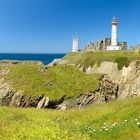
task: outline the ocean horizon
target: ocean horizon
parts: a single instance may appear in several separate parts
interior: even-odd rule
[[[43,62],[44,64],[48,64],[54,60],[55,59],[64,57],[66,54],[67,53],[0,53],[0,60],[19,60],[23,61],[24,60],[39,61]]]

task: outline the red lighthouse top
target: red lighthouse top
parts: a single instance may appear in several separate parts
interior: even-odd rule
[[[112,20],[112,25],[117,25],[117,20],[115,16]]]

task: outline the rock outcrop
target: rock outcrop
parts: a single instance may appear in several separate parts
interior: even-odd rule
[[[92,92],[88,93],[85,95],[82,94],[74,98],[70,98],[66,100],[56,108],[61,109],[63,110],[75,107],[80,108],[87,105],[92,104],[100,103],[102,102],[106,102],[111,100],[115,100],[117,98],[118,94],[117,95],[118,91],[118,86],[117,84],[112,82],[110,78],[106,75],[101,75],[99,81],[100,79],[100,87],[96,92]]]
[[[95,93],[91,93],[93,92],[89,93],[86,95],[84,95],[82,94],[77,97],[73,98],[70,98],[66,100],[62,103],[57,106],[57,109],[62,109],[63,110],[76,107],[81,108],[81,107],[92,103],[97,100],[96,99]]]
[[[98,68],[96,63],[93,67],[89,66],[90,67],[86,68],[85,72],[88,74],[95,73],[104,74],[108,75],[108,76],[112,81],[117,82],[118,81],[120,76],[121,76],[122,71],[119,71],[117,65],[117,63],[105,61],[101,63],[99,67]]]
[[[48,97],[46,97],[42,94],[43,95],[36,95],[28,96],[23,94],[22,91],[15,91],[9,84],[4,82],[2,77],[0,80],[0,106],[21,107],[27,107],[44,108],[63,109],[63,110],[75,107],[80,108],[87,105],[95,103],[107,102],[108,101],[118,99],[123,99],[127,97],[129,97],[140,96],[140,60],[134,60],[134,61],[130,63],[128,67],[124,66],[120,72],[117,68],[117,64],[112,62],[103,62],[98,69],[96,66],[88,68],[86,71],[87,74],[92,73],[98,73],[101,75],[99,79],[100,81],[100,88],[98,89],[94,92],[90,92],[86,94],[81,94],[78,96],[72,98],[70,97],[65,97],[65,95],[59,98],[60,99],[53,100]],[[8,72],[8,68],[5,72],[2,68],[0,71],[0,74],[1,78],[4,74]],[[52,81],[48,81],[44,86],[48,86],[53,84]],[[19,64],[15,60],[14,64]],[[47,70],[47,67],[44,69]]]
[[[67,60],[59,59],[55,59],[50,63],[49,62],[48,66],[54,66],[62,64],[66,64],[67,62]]]
[[[9,106],[12,100],[12,98],[14,94],[15,93],[11,90],[7,88],[8,89],[4,88],[6,89],[2,88],[0,90],[0,106]]]
[[[26,96],[20,91],[17,92],[15,91],[7,85],[1,85],[0,92],[0,106],[4,106],[17,107],[37,107],[39,102],[43,97],[43,95],[31,96]]]
[[[99,91],[99,93],[103,95],[105,99],[105,101],[112,100],[116,99],[118,96],[118,85],[117,84],[112,82],[113,81],[109,78],[110,77],[106,75],[102,75],[100,78],[100,83],[101,83]]]
[[[119,82],[118,80],[119,89],[118,93],[119,97],[120,98],[122,99],[128,97],[140,96],[140,60],[136,60],[136,61],[131,62],[129,66],[130,67],[125,68],[125,67],[123,68],[121,76]]]
[[[38,103],[37,108],[46,108],[49,104],[49,98],[47,97],[43,97]]]
[[[88,105],[92,103],[96,103],[107,102],[108,100],[112,100],[115,99],[116,95],[116,85],[110,81],[108,80],[106,76],[102,76],[101,81],[101,85],[100,89],[97,89],[97,91],[93,93],[94,92],[87,93],[86,95],[84,94],[80,94],[79,96],[71,98],[69,97],[68,96],[66,100],[65,97],[65,95],[58,99],[52,100],[47,97],[46,97],[43,95],[38,95],[28,96],[23,94],[21,90],[17,92],[12,89],[10,89],[8,85],[6,86],[1,86],[0,93],[0,106],[20,107],[24,107],[29,108],[27,107],[41,108],[64,109],[62,110],[67,109],[75,107],[80,108],[84,106]]]

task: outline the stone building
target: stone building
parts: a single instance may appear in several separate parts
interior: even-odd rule
[[[111,38],[103,38],[105,39],[100,39],[95,42],[96,50],[107,50],[107,45],[108,47],[111,43]]]
[[[86,46],[84,50],[95,50],[95,46],[94,42],[89,42]]]
[[[93,51],[100,50],[107,50],[107,46],[110,46],[111,44],[111,38],[102,38],[104,39],[99,39],[95,42],[90,42],[86,45],[85,50],[95,50]],[[122,47],[121,48],[121,50],[127,50],[127,42],[118,42],[118,46]]]
[[[127,42],[118,42],[118,46],[122,47],[121,48],[121,50],[127,50]]]

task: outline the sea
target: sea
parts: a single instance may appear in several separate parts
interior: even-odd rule
[[[66,54],[30,54],[16,53],[0,53],[0,60],[30,60],[37,61],[41,61],[45,64],[49,64],[51,62],[55,59],[64,57]]]

